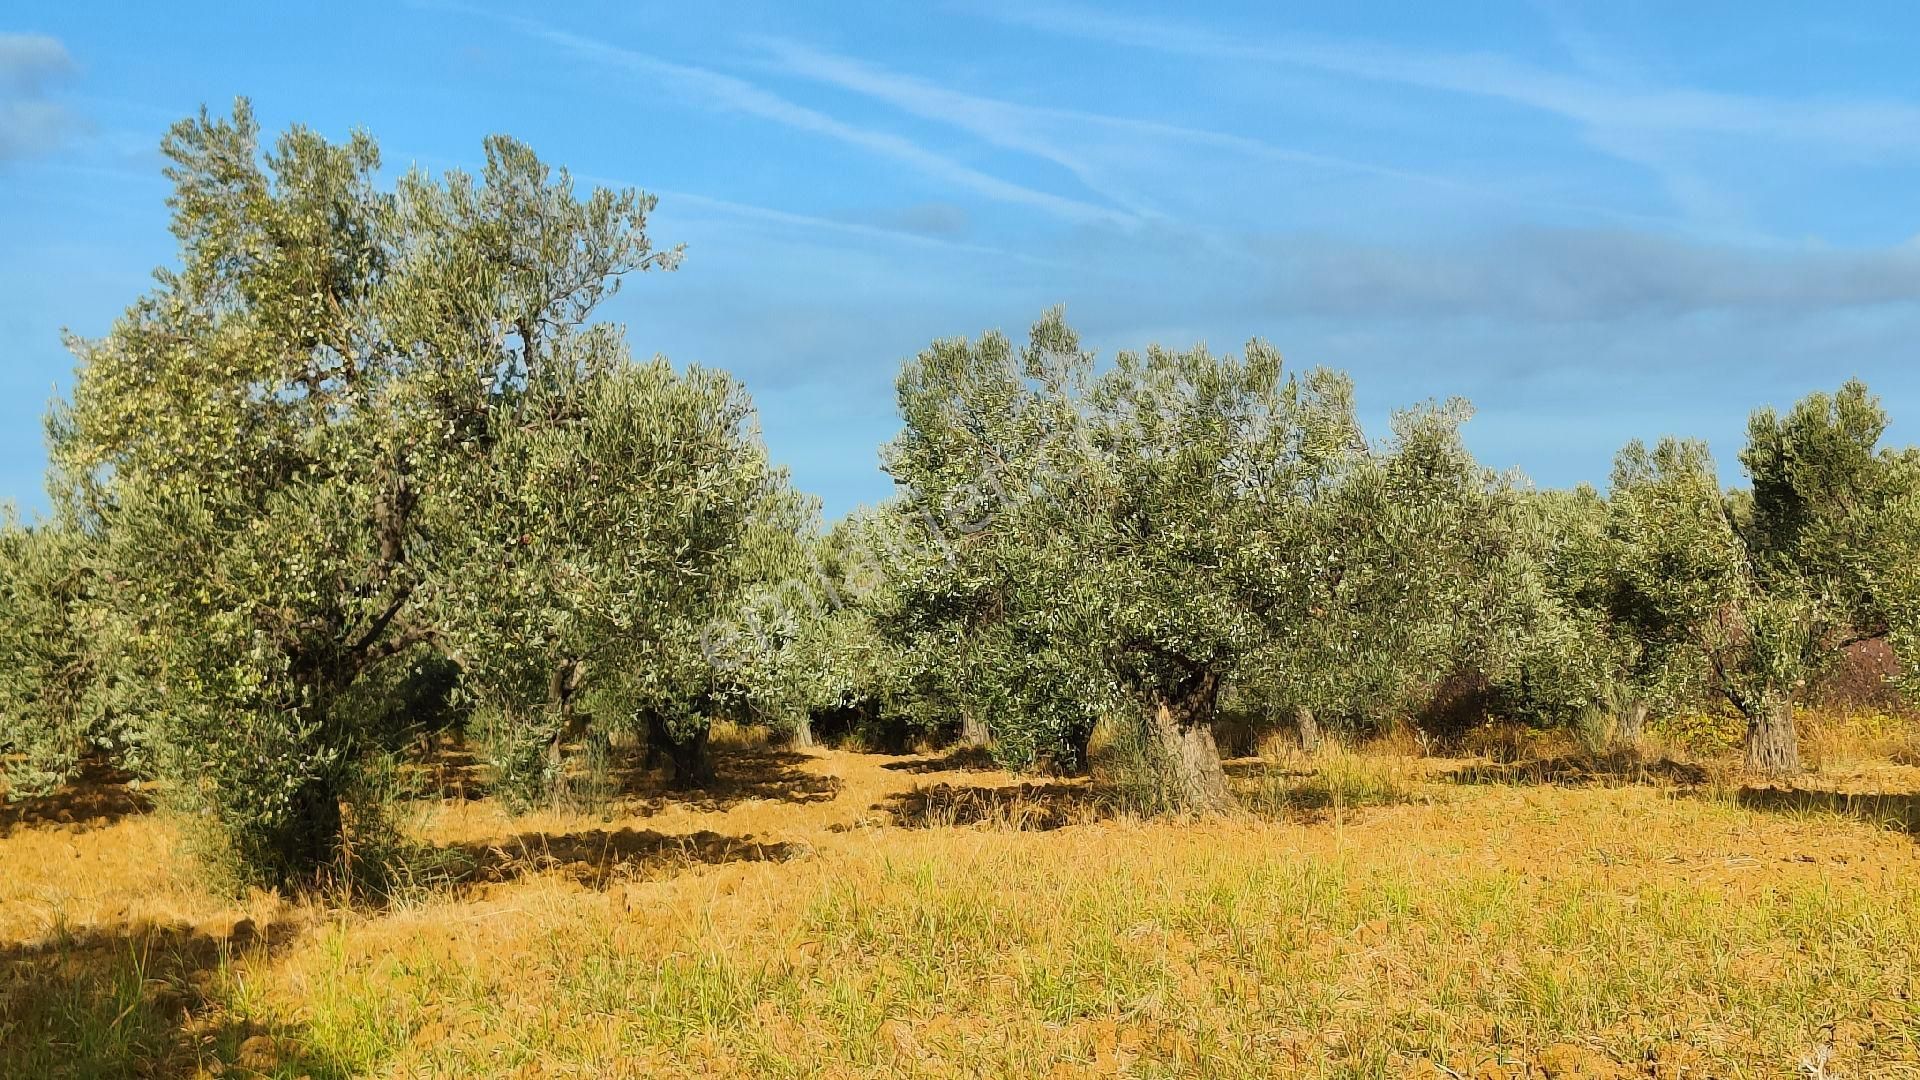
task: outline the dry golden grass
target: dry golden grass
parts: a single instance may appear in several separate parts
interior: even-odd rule
[[[725,748],[715,793],[691,801],[643,789],[600,815],[505,816],[491,800],[439,799],[423,806],[418,835],[478,867],[466,881],[425,889],[378,913],[257,897],[240,906],[198,890],[175,856],[170,825],[154,815],[15,824],[0,841],[0,1076],[943,1076],[1920,1076],[1920,855],[1911,826],[1920,768],[1863,761],[1794,792],[1746,791],[1721,773],[1690,785],[1597,772],[1486,772],[1485,763],[1415,758],[1405,746],[1233,762],[1236,783],[1265,816],[1149,823],[1119,815],[1087,783],[1010,777],[964,754],[895,758],[827,751],[798,753],[737,741]]]

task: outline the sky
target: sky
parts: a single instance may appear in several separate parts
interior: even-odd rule
[[[660,197],[649,231],[657,243],[687,246],[679,271],[634,278],[602,314],[625,326],[633,352],[732,370],[755,397],[768,450],[834,516],[889,495],[877,448],[899,430],[892,385],[901,362],[937,339],[1001,330],[1015,337],[1054,304],[1097,350],[1268,340],[1296,367],[1331,366],[1353,375],[1364,419],[1379,432],[1395,408],[1461,395],[1476,405],[1467,440],[1482,461],[1552,487],[1606,479],[1614,452],[1629,439],[1678,434],[1709,439],[1731,483],[1748,413],[1863,377],[1893,413],[1892,441],[1920,441],[1920,67],[1910,62],[1920,7],[1765,3],[1178,5],[804,3],[529,5],[471,2],[139,5],[16,0],[0,12],[0,500],[45,508],[43,412],[74,376],[62,333],[99,337],[175,258],[157,144],[172,121],[248,96],[269,133],[302,123],[336,139],[362,128],[379,140],[387,172],[477,167],[486,134],[511,133],[584,185],[636,186]]]

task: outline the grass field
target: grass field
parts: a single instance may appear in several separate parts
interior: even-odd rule
[[[415,834],[462,876],[406,891],[386,906],[217,897],[195,885],[173,824],[112,776],[96,775],[59,798],[0,812],[0,1077],[715,1076],[1920,1076],[1920,853],[1913,834],[1920,767],[1832,757],[1797,791],[1744,789],[1718,766],[1420,759],[1390,748],[1241,760],[1231,766],[1253,814],[1185,823],[1131,819],[1085,782],[1010,777],[962,754],[905,757],[774,749],[739,740],[720,750],[721,784],[694,799],[639,788],[603,814],[506,817],[457,762],[431,774],[442,796],[413,804]]]

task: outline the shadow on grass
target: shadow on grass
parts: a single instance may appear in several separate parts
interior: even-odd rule
[[[830,801],[838,795],[842,782],[836,777],[819,775],[804,767],[813,759],[801,752],[778,748],[749,746],[745,747],[716,747],[711,751],[714,776],[703,788],[677,788],[668,783],[660,772],[643,766],[644,748],[622,747],[610,774],[612,785],[611,797],[622,802],[624,812],[653,813],[675,805],[703,811],[725,811],[747,801],[760,800],[805,804]],[[465,746],[438,747],[409,768],[420,796],[437,800],[473,801],[487,798],[492,793],[487,765]]]
[[[888,814],[897,826],[909,828],[939,828],[988,824],[1019,831],[1044,831],[1111,818],[1118,813],[1118,803],[1112,794],[1087,784],[1055,783],[1027,783],[1009,787],[959,786],[941,783],[891,795],[872,808]]]
[[[1827,815],[1857,819],[1889,830],[1902,832],[1920,839],[1920,793],[1855,793],[1791,788],[1747,787],[1737,792],[1737,804],[1744,808],[1792,816]]]
[[[104,827],[130,816],[145,814],[153,808],[152,798],[130,786],[134,778],[131,774],[96,763],[88,763],[67,783],[52,794],[10,802],[0,799],[0,839],[18,830],[33,828],[64,828],[74,832]]]
[[[918,774],[958,771],[1000,772],[1003,768],[993,758],[989,749],[985,747],[957,747],[938,757],[915,757],[904,760],[885,763],[881,766],[888,770]]]
[[[1648,758],[1630,748],[1589,755],[1578,754],[1508,763],[1477,762],[1440,774],[1443,779],[1460,784],[1494,784],[1576,786],[1638,784],[1662,784],[1680,786],[1696,786],[1708,782],[1709,774],[1703,766],[1666,757]]]
[[[457,887],[496,883],[534,874],[557,873],[593,889],[605,889],[610,882],[693,865],[751,861],[785,861],[807,853],[804,845],[781,842],[761,842],[748,837],[731,837],[709,831],[680,835],[625,828],[614,830],[594,829],[576,833],[523,833],[497,843],[456,845],[438,850],[435,859],[447,865],[450,879]]]
[[[186,927],[123,926],[59,935],[41,943],[0,945],[0,1076],[57,1080],[130,1077],[181,1078],[213,1075],[344,1080],[356,1070],[317,1051],[307,1032],[296,1026],[255,1021],[222,1008],[224,974],[232,959],[254,949],[270,949],[291,938],[296,928],[282,923],[261,933],[244,919],[228,937],[213,937]]]
[[[714,776],[704,787],[688,789],[671,788],[658,774],[635,766],[617,770],[620,796],[630,805],[637,803],[645,812],[653,813],[674,805],[706,812],[726,811],[748,801],[772,801],[800,804],[829,802],[838,796],[843,782],[837,777],[821,775],[805,767],[815,759],[802,752],[783,748],[751,747],[716,747],[711,751]]]

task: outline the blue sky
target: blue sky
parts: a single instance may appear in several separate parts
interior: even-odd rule
[[[514,134],[583,181],[638,186],[660,195],[654,238],[688,245],[681,271],[633,280],[605,314],[626,325],[634,351],[731,369],[752,389],[770,450],[834,515],[889,493],[876,448],[897,430],[891,383],[901,361],[935,338],[1023,328],[1053,303],[1102,351],[1154,342],[1234,348],[1259,335],[1297,363],[1349,370],[1371,423],[1424,398],[1464,395],[1478,407],[1468,438],[1482,460],[1553,486],[1603,478],[1625,440],[1677,432],[1711,439],[1730,481],[1747,412],[1861,375],[1886,399],[1901,442],[1920,429],[1920,202],[1920,68],[1910,61],[1920,8],[1733,3],[1357,5],[1185,4],[1172,16],[1142,6],[813,4],[652,5],[350,4],[268,13],[271,5],[28,3],[0,16],[0,498],[43,507],[41,413],[72,372],[60,330],[98,336],[173,255],[156,144],[173,119],[248,95],[269,131],[300,122],[336,137],[363,126],[380,140],[389,168],[474,166],[487,133]]]

